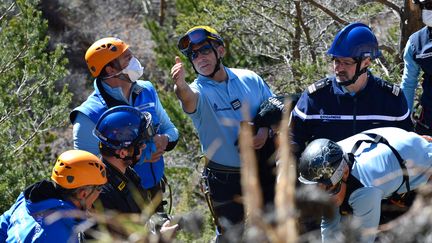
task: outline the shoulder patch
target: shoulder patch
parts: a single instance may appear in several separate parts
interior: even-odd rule
[[[312,94],[317,91],[327,86],[327,85],[331,84],[331,80],[327,78],[325,78],[320,80],[319,80],[312,84],[308,86],[307,90],[308,94]]]
[[[382,81],[382,87],[386,90],[392,93],[393,95],[398,96],[400,93],[401,88],[398,85],[390,83],[386,81]]]

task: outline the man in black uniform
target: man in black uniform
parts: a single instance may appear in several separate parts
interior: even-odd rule
[[[149,191],[143,188],[140,182],[141,178],[137,174],[132,167],[138,162],[142,152],[145,147],[147,142],[153,138],[155,132],[152,126],[150,113],[146,112],[142,113],[133,107],[127,106],[116,106],[103,113],[95,127],[94,134],[99,139],[99,147],[103,162],[106,166],[108,182],[103,188],[99,198],[104,208],[114,210],[123,213],[141,213],[146,206],[152,207],[151,195]],[[157,212],[165,221],[160,230],[162,232],[175,231],[178,225],[169,226],[169,218],[167,214],[162,212]],[[153,206],[160,204],[156,201]]]

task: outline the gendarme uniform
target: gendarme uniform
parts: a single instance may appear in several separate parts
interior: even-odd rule
[[[303,151],[306,143],[318,138],[326,138],[334,141],[338,141],[362,131],[369,129],[388,126],[401,128],[407,130],[412,130],[412,124],[410,118],[410,113],[403,93],[398,86],[389,83],[374,76],[368,71],[368,80],[366,86],[360,91],[354,94],[348,93],[342,86],[338,84],[335,77],[326,78],[313,84],[306,89],[297,103],[292,113],[292,140],[294,144],[298,146],[298,152]]]
[[[105,209],[115,210],[124,213],[141,213],[145,206],[144,206],[138,202],[143,202],[147,205],[149,205],[151,201],[151,194],[142,187],[140,178],[136,172],[128,166],[124,174],[108,162],[104,160],[103,161],[106,166],[108,183],[103,186],[99,199],[102,203]]]
[[[239,150],[237,141],[239,134],[240,123],[243,121],[249,121],[257,114],[260,104],[273,95],[266,83],[255,73],[249,70],[235,69],[224,67],[228,77],[227,81],[221,82],[216,82],[201,75],[189,86],[199,93],[196,110],[189,115],[192,120],[194,125],[198,132],[202,149],[209,162],[204,169],[202,180],[205,184],[205,191],[209,191],[211,200],[206,193],[207,201],[212,201],[211,212],[216,218],[223,217],[229,220],[233,225],[242,222],[244,216],[242,203],[234,199],[241,195],[240,172],[240,161]]]
[[[201,75],[189,86],[194,90],[199,92],[199,96],[196,111],[193,113],[189,114],[198,132],[203,151],[210,160],[221,165],[240,168],[240,158],[238,148],[236,144],[239,134],[240,122],[250,120],[255,117],[259,108],[260,104],[273,95],[267,84],[255,73],[252,71],[241,69],[236,69],[224,67],[229,79],[224,82],[217,82]],[[247,114],[248,117],[243,116],[242,111],[244,107],[248,107]]]
[[[381,211],[381,200],[390,197],[394,193],[399,195],[407,192],[407,185],[403,180],[403,176],[401,167],[397,157],[390,147],[383,143],[365,143],[363,142],[354,154],[355,161],[353,162],[350,175],[347,181],[347,192],[344,203],[352,210],[353,219],[359,221],[361,229],[367,229],[376,230],[379,223]],[[414,190],[428,181],[432,164],[432,143],[427,142],[425,139],[414,133],[397,128],[386,127],[368,130],[363,133],[377,134],[385,138],[388,142],[397,152],[404,161],[408,172],[408,177],[410,190]],[[342,217],[339,210],[335,210],[335,214],[333,219],[323,219],[321,229],[324,242],[334,242],[333,238],[335,233],[340,231],[340,224]],[[350,153],[355,143],[360,140],[374,140],[366,135],[361,133],[338,142],[342,149],[346,153]],[[369,237],[363,238],[363,241],[369,242],[373,242],[375,238],[375,234],[370,234]],[[353,181],[357,181],[361,184],[357,185]]]

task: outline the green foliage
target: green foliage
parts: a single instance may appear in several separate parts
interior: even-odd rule
[[[173,178],[171,181],[171,185],[175,187],[174,192],[181,192],[178,194],[174,194],[175,201],[173,215],[182,215],[199,212],[199,213],[203,218],[204,222],[202,235],[197,236],[187,232],[180,231],[177,239],[181,242],[209,242],[214,235],[214,225],[209,211],[207,205],[199,188],[197,188],[200,180],[200,173],[196,170],[185,167],[176,167],[172,168],[167,168],[166,173],[168,178]],[[173,182],[175,179],[175,185]]]
[[[376,15],[382,13],[385,9],[384,5],[383,5],[379,3],[372,2],[364,4],[363,4],[353,9],[353,11],[349,14],[354,15],[364,15],[371,16]]]
[[[170,118],[179,131],[180,136],[177,148],[183,151],[195,151],[194,154],[198,154],[198,139],[193,130],[192,122],[182,110],[176,96],[175,96],[174,92],[167,92],[157,86],[159,97]],[[163,27],[158,25],[156,21],[146,20],[145,24],[152,34],[152,39],[157,43],[159,43],[154,50],[156,54],[158,67],[162,70],[170,70],[175,61],[175,55],[181,56],[181,53],[176,49],[176,44],[173,40],[171,33],[173,32],[170,27]],[[165,79],[169,80],[169,84],[173,87],[173,82],[167,73]]]
[[[26,186],[42,178],[47,178],[52,165],[47,163],[51,149],[49,144],[53,141],[54,135],[48,132],[51,128],[63,125],[66,119],[64,115],[71,98],[66,86],[59,92],[56,88],[56,81],[64,77],[67,73],[65,67],[67,60],[63,58],[64,52],[61,46],[57,46],[54,50],[48,50],[47,23],[41,18],[41,12],[35,9],[38,1],[17,0],[13,2],[1,2],[0,7],[5,15],[0,21],[0,50],[1,54],[0,59],[0,150],[0,200],[0,211],[6,210],[13,202],[20,191]]]

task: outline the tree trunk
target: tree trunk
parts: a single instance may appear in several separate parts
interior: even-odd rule
[[[401,60],[403,57],[403,52],[407,41],[411,34],[423,27],[422,19],[421,15],[421,11],[418,5],[414,4],[411,0],[405,0],[404,11],[401,12],[401,23],[400,21],[401,27],[401,36],[399,46]]]

